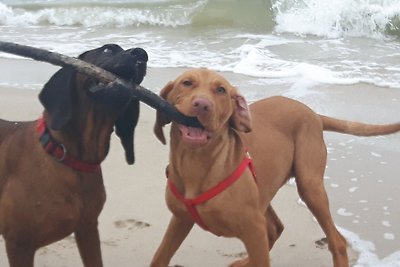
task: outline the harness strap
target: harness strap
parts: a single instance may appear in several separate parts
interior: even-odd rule
[[[241,163],[232,174],[222,181],[215,186],[204,192],[198,196],[194,198],[190,199],[184,197],[177,189],[173,183],[169,178],[167,182],[168,187],[175,197],[181,202],[185,205],[187,210],[194,220],[199,226],[205,230],[210,231],[206,224],[203,221],[196,208],[196,206],[201,204],[213,198],[225,190],[237,180],[240,178],[247,167],[248,166],[253,175],[254,179],[256,178],[255,172],[252,159],[247,154]]]
[[[67,150],[63,144],[60,144],[53,141],[49,133],[44,120],[43,117],[38,119],[37,123],[36,132],[40,135],[39,140],[43,147],[46,152],[54,157],[57,161],[66,165],[69,167],[82,172],[93,172],[100,168],[100,163],[88,163],[81,160],[75,158],[67,153]]]

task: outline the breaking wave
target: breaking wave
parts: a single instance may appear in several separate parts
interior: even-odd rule
[[[200,0],[196,1],[174,0],[158,0],[146,1],[142,0],[108,1],[63,1],[59,0],[41,1],[9,1],[0,2],[0,25],[7,26],[29,26],[48,25],[61,26],[110,27],[155,26],[170,27],[192,26],[197,27],[229,27],[250,29],[254,31],[270,32],[274,30],[279,33],[285,32],[302,35],[308,34],[327,37],[354,36],[359,36],[376,38],[387,35],[400,36],[400,2],[396,0],[372,0],[368,1],[352,0],[256,0],[249,1],[233,0]]]
[[[395,35],[400,37],[400,2],[397,0],[372,0],[368,1],[354,0],[276,0],[272,6],[275,16],[276,25],[275,30],[278,32],[288,32],[298,34],[310,34],[319,36],[334,37],[347,36],[379,38],[385,35]]]

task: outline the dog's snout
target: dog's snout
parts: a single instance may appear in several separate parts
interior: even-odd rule
[[[146,51],[144,49],[140,48],[132,48],[134,49],[130,49],[126,51],[131,55],[136,57],[138,61],[143,62],[141,63],[146,63],[148,60],[148,55]]]
[[[195,99],[194,99],[192,103],[192,107],[195,112],[199,114],[206,113],[210,111],[211,107],[211,102],[208,100],[204,98],[199,97]]]

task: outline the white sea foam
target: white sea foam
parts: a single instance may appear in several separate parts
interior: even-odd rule
[[[319,66],[307,63],[299,63],[282,60],[278,58],[267,50],[251,45],[244,45],[238,48],[241,60],[232,68],[233,72],[239,73],[256,77],[281,78],[294,78],[298,83],[302,83],[298,87],[311,87],[316,84],[320,83],[333,84],[353,84],[359,82],[359,79],[347,78],[341,77],[341,74]]]
[[[351,212],[349,212],[344,208],[340,208],[337,210],[337,214],[339,214],[339,215],[347,217],[352,216],[355,214]]]
[[[356,36],[365,36],[381,38],[386,30],[391,28],[396,29],[395,22],[400,13],[400,2],[396,0],[378,0],[370,1],[348,0],[337,0],[333,1],[327,0],[302,0],[298,1],[282,0],[278,0],[274,2],[273,9],[275,9],[277,26],[275,30],[279,32],[290,32],[300,34],[312,34],[334,38],[345,35]]]
[[[351,193],[353,193],[359,189],[359,187],[357,186],[353,187],[352,187],[347,190]]]
[[[378,158],[382,157],[382,155],[378,153],[374,152],[370,152],[371,155],[375,157],[380,157]]]
[[[100,26],[104,26],[108,27],[113,26],[122,27],[142,25],[155,25],[170,26],[174,27],[182,25],[187,25],[191,23],[193,17],[198,9],[202,7],[207,1],[197,1],[194,3],[185,5],[184,12],[181,5],[168,5],[161,10],[120,6],[116,6],[86,5],[57,5],[36,9],[28,9],[24,7],[10,7],[0,2],[0,25],[19,26],[40,25],[44,25],[48,24],[58,26],[67,26],[80,25],[88,27]]]
[[[385,238],[383,239],[390,240],[395,240],[395,235],[392,233],[384,233],[383,237]]]
[[[357,262],[353,267],[400,267],[400,251],[397,251],[381,259],[378,256],[375,252],[376,249],[374,243],[370,242],[372,241],[363,240],[356,234],[350,231],[343,228],[337,226],[339,230],[346,239],[353,250],[357,252],[359,255]]]
[[[387,227],[391,227],[391,225],[389,221],[384,220],[383,222],[382,220],[382,225]]]

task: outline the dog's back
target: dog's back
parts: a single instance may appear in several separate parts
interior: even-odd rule
[[[0,119],[0,146],[7,137],[11,135],[21,126],[22,122],[7,121],[5,120]]]
[[[8,121],[0,119],[0,158],[2,153],[4,153],[2,145],[5,139],[10,136],[15,132],[18,127],[19,123]],[[3,185],[5,181],[3,177],[2,178],[2,173],[0,173],[0,193],[1,195]],[[2,233],[2,227],[0,224],[0,236]]]
[[[7,146],[9,146],[5,143],[8,138],[15,135],[17,133],[18,129],[25,128],[27,124],[28,123],[22,122],[8,121],[0,119],[0,160],[4,159],[4,156],[8,155],[7,150]],[[3,193],[1,189],[5,181],[4,177],[2,177],[4,174],[2,170],[2,164],[0,161],[0,194]],[[1,233],[1,228],[0,230],[0,235]]]

